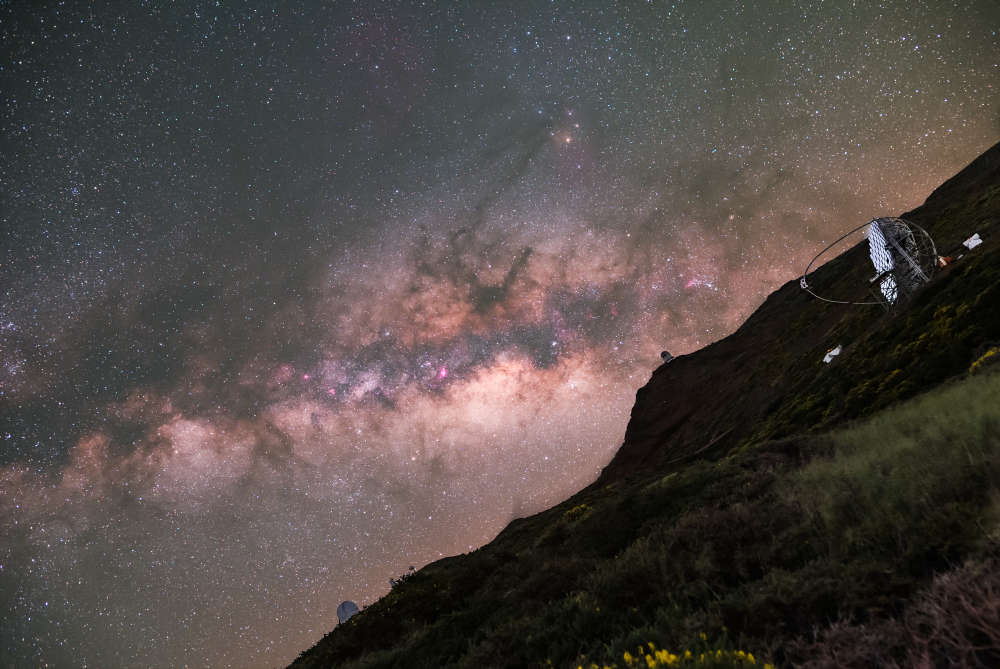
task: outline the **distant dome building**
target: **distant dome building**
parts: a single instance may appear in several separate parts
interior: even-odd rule
[[[353,601],[344,601],[337,607],[337,614],[339,623],[343,623],[360,611],[358,607]]]

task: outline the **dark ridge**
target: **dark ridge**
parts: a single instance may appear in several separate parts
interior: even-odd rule
[[[1000,392],[1000,338],[1000,143],[933,192],[922,206],[902,216],[927,230],[943,250],[978,232],[985,242],[972,252],[962,250],[925,287],[891,310],[820,302],[799,289],[797,278],[778,289],[730,337],[661,365],[637,395],[623,445],[596,482],[550,510],[511,522],[490,545],[428,565],[322,639],[291,664],[298,669],[336,667],[627,667],[625,652],[653,654],[647,643],[693,658],[680,666],[697,666],[700,653],[712,653],[714,667],[750,667],[736,650],[754,653],[757,666],[1000,666],[1000,631],[995,631],[996,593],[1000,592],[1000,541],[996,534],[996,490],[1000,489],[1000,402],[976,400]],[[864,241],[817,269],[810,283],[835,299],[864,297],[872,270]],[[844,349],[829,365],[821,360],[837,344]],[[947,423],[961,413],[965,424]]]
[[[887,322],[879,308],[824,304],[801,291],[796,278],[772,293],[735,333],[690,355],[680,357],[658,368],[647,385],[639,390],[622,447],[598,480],[599,485],[661,460],[679,457],[699,448],[725,430],[733,430],[725,437],[728,445],[778,436],[779,431],[762,430],[761,419],[781,408],[782,403],[795,400],[816,375],[826,371],[820,361],[825,350],[862,339],[891,345],[885,338]],[[902,216],[927,230],[941,249],[952,249],[976,231],[984,238],[990,237],[1000,221],[1000,144],[995,145],[933,192],[922,206]],[[871,272],[866,243],[861,243],[831,260],[810,275],[815,290],[834,299],[865,300],[865,279]],[[832,407],[841,420],[861,416],[861,407],[840,406],[833,401],[822,408]],[[958,267],[953,264],[925,292],[939,288]],[[859,375],[857,382],[863,382],[864,369],[850,368]],[[948,373],[935,374],[934,381],[941,382]],[[827,430],[838,421],[822,424]]]

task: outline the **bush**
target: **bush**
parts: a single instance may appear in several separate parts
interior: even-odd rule
[[[924,669],[932,667],[947,667],[957,669],[984,669],[1000,665],[1000,569],[994,559],[970,561],[961,567],[936,576],[930,586],[918,595],[899,621],[891,619],[864,625],[842,620],[823,630],[815,629],[811,640],[800,639],[790,644],[789,656],[797,669],[848,669],[878,666],[905,669]]]
[[[970,367],[969,372],[972,374],[976,374],[981,372],[987,367],[1000,362],[1000,347],[993,347],[975,361]]]
[[[979,517],[990,491],[1000,488],[1000,374],[966,381],[889,410],[863,424],[834,435],[835,456],[816,459],[793,476],[785,494],[804,501],[821,516],[834,555],[881,559],[909,552],[914,559],[922,559],[930,548],[945,559],[955,559],[980,539]]]

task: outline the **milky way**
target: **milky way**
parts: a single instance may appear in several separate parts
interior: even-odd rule
[[[659,362],[660,350],[687,354],[733,331],[773,289],[794,276],[829,241],[875,216],[899,215],[1000,138],[997,6],[994,2],[774,3],[675,3],[277,3],[8,3],[0,7],[2,127],[2,337],[0,463],[2,662],[5,666],[272,666],[288,662],[334,626],[339,601],[372,602],[409,568],[481,546],[511,521],[555,504],[595,479],[620,444],[636,391]]]

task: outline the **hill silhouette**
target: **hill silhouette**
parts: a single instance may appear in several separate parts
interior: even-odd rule
[[[786,666],[790,667],[1000,666],[1000,399],[1000,338],[1000,143],[934,191],[922,206],[901,216],[929,231],[941,253],[959,249],[927,286],[891,310],[821,302],[801,290],[796,279],[779,288],[733,335],[662,365],[638,393],[622,446],[596,482],[552,509],[511,523],[494,541],[478,550],[429,564],[300,655],[291,667],[519,667]],[[857,244],[809,275],[816,292],[841,300],[865,299],[871,270],[867,243]],[[960,243],[976,231],[985,242],[970,253]],[[844,347],[831,364],[822,362],[826,350]]]

